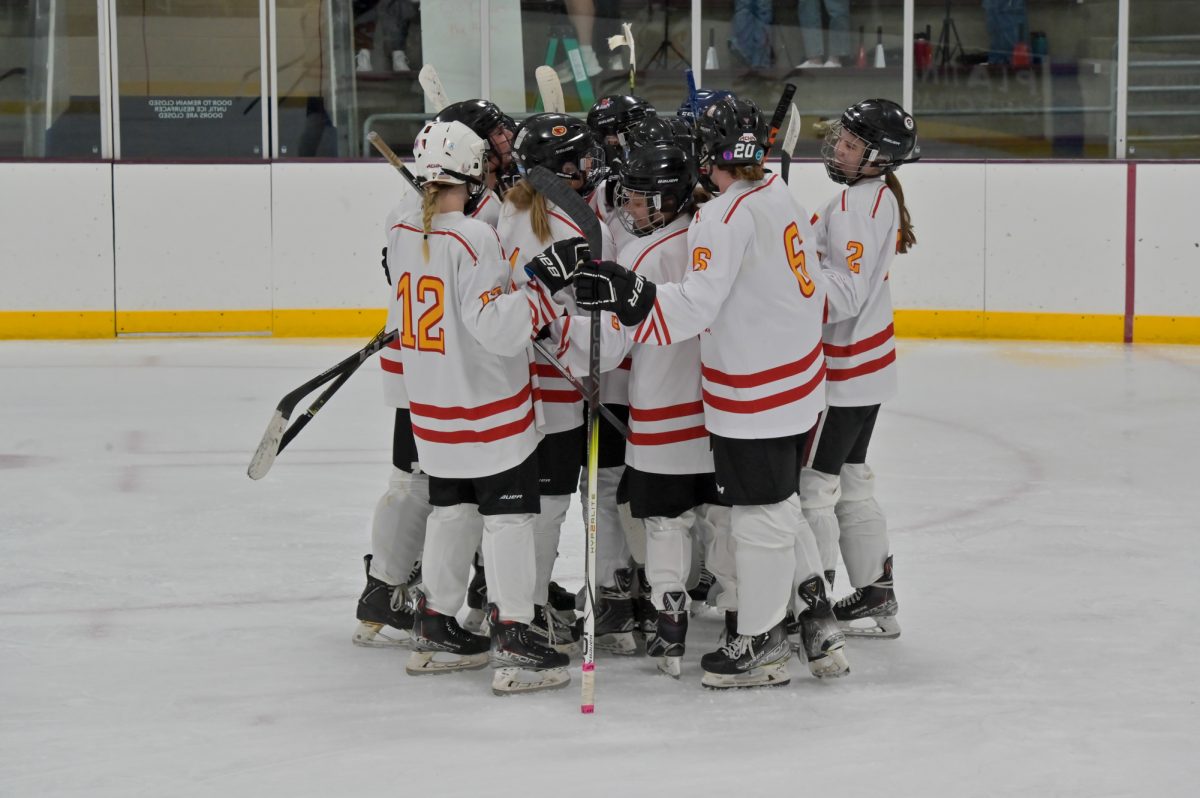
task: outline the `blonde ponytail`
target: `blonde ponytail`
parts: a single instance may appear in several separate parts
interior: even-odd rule
[[[913,231],[913,226],[909,212],[906,207],[902,188],[898,179],[894,173],[888,173],[885,178],[886,184],[897,200],[900,217],[900,224],[897,245],[897,252],[903,254],[916,244],[917,240]]]
[[[552,235],[545,197],[540,193],[527,180],[523,179],[505,194],[504,201],[512,203],[518,210],[529,211],[532,230],[538,241],[544,243],[550,241]]]
[[[429,183],[424,188],[422,203],[423,231],[424,235],[422,245],[424,259],[427,263],[430,257],[429,250],[428,236],[432,229],[432,218],[437,212],[442,185],[437,183]]]

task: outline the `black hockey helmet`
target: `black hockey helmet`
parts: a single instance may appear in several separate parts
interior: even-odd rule
[[[630,150],[653,144],[673,144],[693,156],[697,147],[692,123],[678,116],[664,117],[656,117],[643,120],[629,130],[627,137],[627,143]]]
[[[700,125],[705,153],[713,166],[750,166],[761,165],[765,159],[768,134],[768,121],[757,104],[750,100],[724,99],[712,104],[704,115],[707,125]]]
[[[890,173],[903,164],[919,160],[920,154],[915,120],[897,103],[884,99],[868,99],[855,104],[846,109],[837,123],[830,126],[822,148],[822,155],[830,178],[836,182],[850,184],[860,179],[864,167],[878,167],[881,175]],[[851,170],[848,164],[838,162],[837,146],[843,130],[863,142],[863,151],[856,167]]]
[[[607,164],[613,168],[624,156],[628,142],[626,134],[635,125],[643,120],[656,115],[655,109],[645,99],[632,95],[607,95],[599,99],[592,107],[587,116],[587,125],[592,131],[598,143],[604,148]]]
[[[592,132],[582,121],[565,114],[544,113],[527,118],[518,131],[514,143],[514,158],[522,175],[535,166],[541,166],[570,181],[583,180],[583,184],[576,189],[582,194],[588,193],[605,174],[603,151],[595,142]]]
[[[490,101],[479,99],[473,99],[450,104],[438,113],[433,122],[461,122],[486,142],[488,148],[491,171],[499,175],[509,169],[512,159],[511,153],[512,149],[513,132],[510,118],[505,115],[499,107]]]
[[[736,96],[733,92],[726,90],[699,89],[696,93],[696,109],[702,116],[712,104],[725,99],[736,100]],[[694,116],[690,97],[685,97],[676,111],[676,115],[689,121],[693,120]]]
[[[635,235],[644,236],[672,221],[679,214],[688,212],[692,205],[693,190],[698,180],[695,162],[688,152],[673,144],[656,143],[633,148],[619,170],[615,195],[615,203],[618,217],[625,229]],[[636,201],[645,198],[645,207],[648,212],[640,221],[637,214],[630,206],[631,199]]]

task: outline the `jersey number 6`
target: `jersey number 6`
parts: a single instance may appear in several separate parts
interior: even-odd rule
[[[811,297],[815,291],[815,285],[808,273],[806,266],[806,258],[803,246],[803,240],[800,234],[796,222],[791,222],[784,231],[784,243],[789,265],[798,283],[801,294],[806,298]]]
[[[442,331],[435,329],[444,317],[444,284],[441,279],[428,275],[422,276],[417,280],[416,295],[417,302],[428,307],[418,320],[414,337],[413,320],[413,293],[411,289],[411,273],[405,272],[397,283],[397,298],[403,309],[402,327],[400,340],[402,347],[419,350],[444,354],[444,336]]]

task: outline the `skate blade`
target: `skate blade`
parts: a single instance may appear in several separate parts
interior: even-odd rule
[[[628,632],[614,633],[596,636],[595,646],[597,651],[626,656],[637,654],[637,645],[632,631]]]
[[[481,609],[475,609],[471,608],[461,624],[463,629],[473,634],[479,635],[484,634],[483,629],[484,623],[486,619],[486,612]]]
[[[376,648],[406,648],[411,646],[412,638],[408,631],[396,629],[382,624],[362,621],[356,629],[352,637],[352,641],[356,646]]]
[[[808,663],[810,671],[815,678],[838,678],[849,674],[850,667],[843,649],[840,647],[827,652],[821,657]]]
[[[411,654],[405,668],[407,674],[414,676],[431,675],[448,673],[456,671],[483,669],[488,663],[488,652],[472,655],[460,655],[447,652],[422,652],[418,651]]]
[[[504,696],[560,689],[565,688],[570,682],[570,677],[565,668],[557,668],[542,670],[532,670],[515,667],[504,667],[496,669],[492,682],[493,695]]]
[[[679,679],[681,675],[681,656],[665,656],[658,658],[657,667],[659,671],[675,679]]]
[[[786,661],[759,667],[747,673],[733,675],[705,673],[701,681],[702,686],[713,690],[736,689],[742,689],[760,687],[779,687],[787,685],[790,681],[790,676],[787,669]]]
[[[839,627],[845,636],[863,639],[894,639],[900,636],[900,627],[895,616],[879,617],[859,619],[852,621],[839,621]]]

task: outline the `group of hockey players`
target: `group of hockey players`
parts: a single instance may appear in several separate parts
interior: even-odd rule
[[[356,644],[412,647],[406,670],[412,676],[494,666],[493,691],[502,694],[562,687],[582,632],[578,596],[552,581],[562,525],[575,492],[587,509],[585,382],[589,364],[589,314],[601,313],[600,396],[608,417],[599,421],[595,632],[598,651],[654,657],[660,670],[679,677],[690,615],[703,606],[724,614],[724,643],[701,657],[704,686],[718,689],[786,684],[792,650],[802,652],[814,677],[848,674],[845,636],[898,636],[889,539],[866,457],[879,407],[897,390],[889,275],[892,258],[916,242],[895,169],[919,156],[914,118],[891,100],[867,100],[849,107],[827,133],[822,159],[838,190],[811,218],[764,160],[770,144],[767,118],[754,103],[725,92],[701,91],[667,115],[635,96],[604,96],[582,121],[564,114],[538,113],[518,125],[490,101],[470,100],[446,106],[415,138],[413,171],[420,185],[389,214],[383,266],[389,282],[389,327],[400,335],[382,355],[386,400],[395,410],[392,477],[376,508]],[[602,223],[602,251],[589,250],[579,223],[526,179],[540,165],[583,197]],[[840,553],[853,591],[836,602],[829,597]]]

